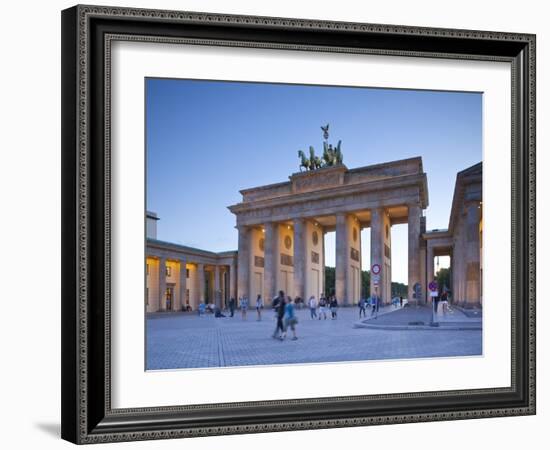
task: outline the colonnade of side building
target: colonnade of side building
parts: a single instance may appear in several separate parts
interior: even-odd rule
[[[146,265],[146,312],[197,310],[199,303],[212,303],[223,308],[231,297],[236,298],[236,252],[214,253],[148,238]]]

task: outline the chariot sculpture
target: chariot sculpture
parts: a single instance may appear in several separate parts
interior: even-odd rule
[[[321,168],[335,166],[343,163],[343,155],[341,149],[341,139],[335,147],[328,143],[329,133],[329,123],[325,126],[321,126],[323,133],[323,154],[321,158],[315,155],[315,151],[313,146],[309,146],[309,159],[302,150],[298,150],[298,157],[301,159],[299,168],[301,172],[304,168],[307,171],[315,170]]]

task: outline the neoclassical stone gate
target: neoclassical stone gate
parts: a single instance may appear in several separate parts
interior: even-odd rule
[[[236,215],[238,232],[238,251],[217,253],[156,240],[156,215],[148,212],[146,257],[147,279],[145,298],[148,312],[179,310],[188,304],[195,310],[200,302],[214,302],[222,308],[229,299],[247,295],[252,301],[259,294],[268,303],[280,289],[289,295],[306,299],[325,291],[324,269],[325,263],[324,234],[336,230],[336,295],[341,304],[355,304],[361,296],[361,229],[371,227],[371,263],[381,267],[378,286],[371,275],[371,292],[378,291],[385,304],[391,300],[391,225],[408,223],[408,300],[422,303],[432,301],[426,288],[435,275],[433,263],[437,255],[451,256],[450,290],[453,304],[468,308],[482,306],[482,248],[483,244],[482,163],[475,164],[457,174],[448,229],[427,231],[423,211],[428,205],[427,181],[421,157],[348,170],[344,164],[292,174],[287,182],[241,190],[242,202],[228,208]],[[413,289],[416,282],[421,284],[421,296],[414,300]]]
[[[242,202],[228,207],[235,214],[238,233],[238,268],[237,295],[253,299],[259,294],[270,301],[280,289],[290,296],[306,299],[313,294],[317,297],[324,291],[324,234],[336,230],[336,296],[341,304],[356,304],[361,297],[361,229],[371,227],[371,264],[379,264],[381,268],[378,284],[371,276],[371,292],[378,291],[384,303],[391,302],[391,225],[408,223],[408,283],[410,300],[415,282],[424,285],[425,276],[421,272],[421,226],[423,211],[428,205],[427,181],[420,157],[351,169],[342,164],[310,171],[295,173],[285,182],[242,190]]]

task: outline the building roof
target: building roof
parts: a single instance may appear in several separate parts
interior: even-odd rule
[[[452,232],[460,214],[462,205],[468,200],[477,201],[482,201],[482,161],[457,173],[448,228],[450,232]]]
[[[423,209],[429,205],[427,179],[423,170],[422,157],[404,159],[350,169],[343,164],[307,171],[293,173],[289,177],[289,181],[250,188],[241,190],[242,201],[227,208],[238,216],[237,220],[238,224],[253,225],[269,219],[269,210],[273,220],[281,222],[301,214],[308,214],[319,217],[343,211],[350,206],[358,211],[369,209],[368,203],[377,203],[378,192],[385,191],[381,198],[387,207],[407,206],[405,203],[392,205],[392,191],[395,199],[399,191],[408,190],[408,198],[402,201],[418,202]],[[345,204],[341,202],[332,212],[329,205],[345,198],[350,200]]]
[[[234,256],[237,254],[237,250],[232,251],[214,252],[197,248],[174,243],[150,238],[147,238],[147,248],[156,248],[164,250],[177,251],[175,252],[184,253],[190,255],[194,255],[213,258],[228,257]]]

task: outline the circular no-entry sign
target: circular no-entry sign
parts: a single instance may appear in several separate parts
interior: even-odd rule
[[[437,291],[438,289],[438,285],[436,281],[433,281],[429,283],[429,289],[432,291]]]
[[[376,275],[380,273],[380,270],[381,268],[379,264],[373,264],[371,268],[372,273]]]

